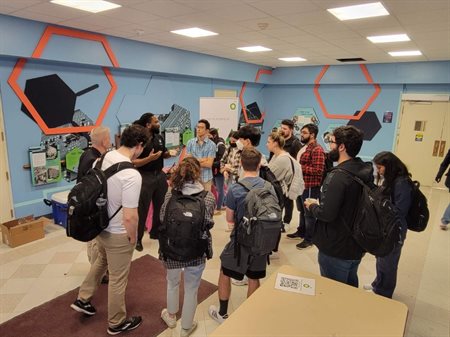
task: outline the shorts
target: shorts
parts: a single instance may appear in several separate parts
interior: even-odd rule
[[[232,239],[225,247],[220,257],[221,263],[221,267],[223,272],[225,276],[231,277],[238,280],[242,280],[245,274],[249,279],[260,279],[266,276],[267,259],[267,255],[261,256],[257,256],[249,258],[249,254],[245,247],[241,247],[240,258],[240,262],[238,265],[238,258],[233,255],[235,255],[234,248],[234,240]]]

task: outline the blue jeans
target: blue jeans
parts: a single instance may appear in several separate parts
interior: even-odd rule
[[[450,204],[449,204],[446,209],[443,215],[441,220],[442,224],[448,225],[450,222]]]
[[[305,233],[304,240],[310,243],[312,242],[312,237],[314,232],[314,228],[316,220],[309,211],[304,208],[305,212],[304,214],[305,220]],[[303,194],[302,195],[302,202],[303,202],[308,198],[312,198],[319,199],[320,195],[320,186],[316,186],[318,187],[312,187],[304,190]]]
[[[375,279],[372,283],[373,290],[376,294],[381,295],[385,297],[392,298],[392,296],[396,286],[398,266],[402,248],[403,245],[400,244],[395,246],[393,250],[387,256],[381,257],[376,257],[376,269],[377,275]]]
[[[181,319],[181,327],[184,329],[189,329],[191,328],[197,306],[197,296],[203,271],[205,267],[204,263],[200,265],[184,268],[184,298]],[[167,269],[167,309],[169,313],[174,314],[179,311],[179,288],[182,269]]]
[[[347,284],[351,286],[358,287],[358,278],[357,271],[361,260],[346,260],[329,256],[319,251],[318,256],[318,261],[319,263],[321,276],[322,276]]]
[[[215,186],[216,190],[218,194],[217,206],[215,207],[219,210],[223,207],[224,199],[224,177],[222,174],[216,175],[218,176],[213,177],[213,182]]]

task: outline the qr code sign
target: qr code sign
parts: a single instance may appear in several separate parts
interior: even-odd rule
[[[281,287],[295,289],[299,289],[300,285],[301,287],[300,283],[298,279],[293,279],[285,277],[281,277],[280,284]]]

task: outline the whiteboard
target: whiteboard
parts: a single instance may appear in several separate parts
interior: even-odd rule
[[[200,106],[199,119],[205,119],[209,121],[211,128],[217,128],[219,132],[219,136],[225,139],[227,138],[231,130],[236,131],[238,126],[238,112],[239,110],[237,97],[200,97]]]

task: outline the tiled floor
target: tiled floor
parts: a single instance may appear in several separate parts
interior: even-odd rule
[[[450,263],[449,259],[450,241],[450,231],[439,230],[440,217],[450,201],[450,194],[444,190],[425,190],[428,197],[431,214],[429,226],[424,233],[409,232],[400,263],[397,290],[393,298],[406,304],[410,310],[405,335],[409,337],[429,336],[438,337],[449,336],[450,298]],[[0,322],[3,322],[74,288],[79,286],[89,268],[84,244],[66,237],[65,232],[60,226],[47,225],[45,239],[12,249],[0,243]],[[294,247],[296,242],[283,237],[280,247],[280,259],[272,261],[267,271],[271,273],[283,264],[289,264],[309,272],[319,273],[316,248],[299,251]],[[225,232],[224,214],[216,217],[216,225],[213,231],[215,257],[207,262],[203,278],[216,284],[220,265],[218,258],[229,234]],[[196,315],[199,325],[193,336],[206,336],[216,328],[217,324],[209,318],[207,311],[209,305],[218,303],[216,293],[199,305]],[[371,282],[374,277],[375,258],[366,255],[359,269],[360,285]],[[230,304],[230,313],[246,299],[246,287],[233,286]],[[144,252],[135,252],[134,258],[147,254],[156,255],[157,243],[144,238]],[[160,336],[179,336],[179,323],[177,329],[164,331]],[[292,315],[292,323],[295,328],[295,311],[286,307],[286,315]]]

